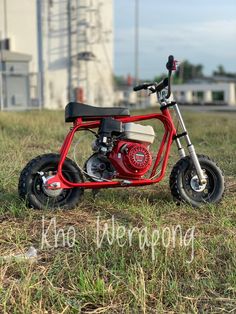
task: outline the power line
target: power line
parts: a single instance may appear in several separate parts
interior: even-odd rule
[[[139,0],[135,0],[135,54],[134,58],[135,62],[135,84],[138,85],[139,81]]]

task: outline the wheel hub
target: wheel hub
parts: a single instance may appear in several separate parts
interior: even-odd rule
[[[57,197],[62,193],[63,189],[49,189],[47,183],[48,180],[53,178],[56,176],[44,176],[43,174],[42,179],[43,183],[42,185],[42,189],[45,194],[50,197]]]
[[[198,176],[196,175],[192,177],[190,183],[191,188],[195,191],[198,192],[203,192],[205,189],[207,185],[207,182],[203,184],[200,184],[199,181]]]

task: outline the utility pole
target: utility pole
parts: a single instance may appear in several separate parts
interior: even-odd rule
[[[8,1],[4,0],[4,30],[5,40],[7,40],[8,33],[8,29],[7,16],[7,2]]]
[[[42,109],[44,102],[44,69],[43,46],[43,14],[42,10],[44,10],[44,4],[41,0],[37,0],[37,37],[38,57],[38,88],[39,104],[39,108]]]
[[[78,0],[67,0],[67,16],[68,48],[68,100],[73,101],[76,99],[76,89],[78,86],[78,15],[79,11],[78,4],[81,3],[81,0],[78,3]]]
[[[8,32],[7,13],[7,1],[5,0],[3,1],[4,19],[4,36],[2,39],[2,31],[0,34],[0,40],[1,44],[0,51],[0,111],[2,111],[4,107],[4,101],[3,82],[3,50],[6,49],[7,49],[7,40]]]
[[[67,3],[67,13],[68,31],[68,99],[69,101],[72,100],[73,96],[72,77],[72,40],[71,36],[72,31],[71,26],[71,13],[72,7],[71,9],[71,4],[70,0],[68,0]]]
[[[2,111],[4,106],[3,101],[3,49],[2,45],[3,45],[2,37],[2,33],[0,30],[0,40],[1,44],[0,51],[0,111]]]
[[[139,81],[139,0],[135,0],[135,84],[138,85]]]

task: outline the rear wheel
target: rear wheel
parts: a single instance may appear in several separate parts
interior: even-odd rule
[[[79,202],[83,193],[83,189],[79,188],[51,190],[44,185],[43,179],[48,179],[56,175],[58,164],[61,156],[57,154],[46,154],[37,157],[30,161],[22,171],[20,176],[18,188],[19,196],[26,201],[27,205],[36,209],[44,209],[48,208],[53,209],[59,208],[64,209],[73,209]],[[79,182],[83,181],[83,177],[80,171],[74,162],[67,157],[63,165],[62,173],[67,180],[73,182]]]
[[[225,187],[224,184],[224,178],[222,172],[218,166],[209,157],[202,155],[198,155],[199,162],[207,180],[206,184],[201,185],[199,182],[195,167],[190,157],[187,156],[179,160],[174,167],[171,173],[170,178],[170,186],[171,192],[175,200],[182,201],[187,203],[195,207],[198,207],[204,204],[209,203],[216,203],[220,201],[223,195]]]

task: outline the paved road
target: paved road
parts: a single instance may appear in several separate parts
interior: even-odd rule
[[[179,107],[183,110],[195,112],[211,112],[228,113],[236,113],[236,106],[199,106],[194,106],[188,105],[190,106],[184,105],[186,106],[181,106]]]

